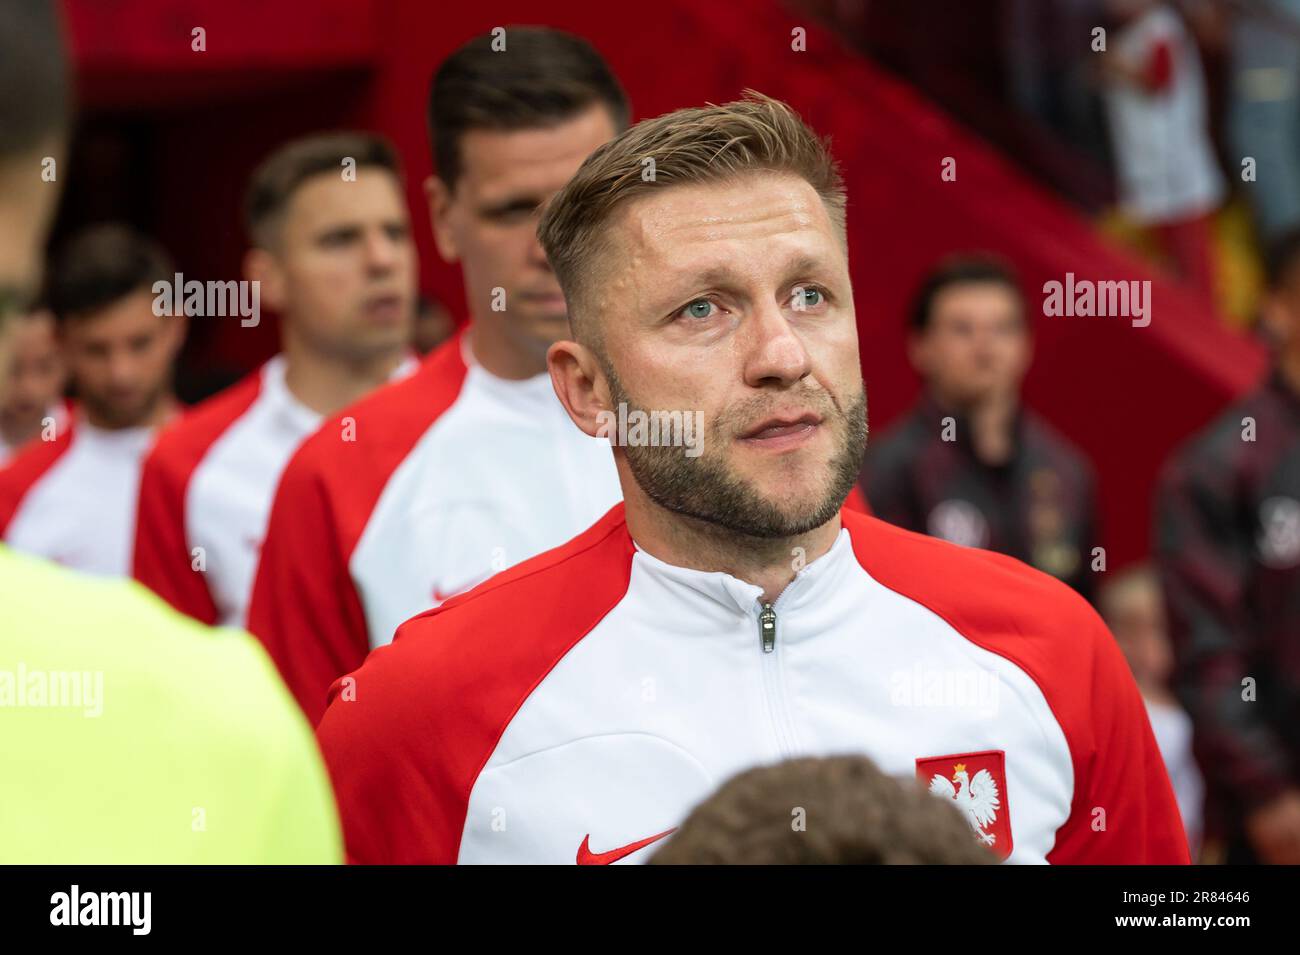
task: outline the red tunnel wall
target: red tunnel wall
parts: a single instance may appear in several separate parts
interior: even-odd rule
[[[436,64],[468,37],[496,26],[543,22],[590,38],[620,74],[639,119],[682,106],[734,98],[747,86],[786,99],[833,142],[848,182],[851,265],[873,430],[885,428],[915,397],[918,384],[905,359],[902,315],[916,282],[938,256],[976,247],[1000,253],[1018,265],[1033,309],[1040,305],[1042,284],[1072,271],[1081,279],[1155,279],[1141,264],[1102,244],[1085,223],[947,118],[809,23],[768,0],[712,5],[666,0],[648,11],[589,0],[546,4],[500,0],[478,6],[413,0],[318,0],[309,6],[253,0],[66,0],[85,112],[101,120],[127,116],[152,125],[150,222],[188,274],[201,278],[236,275],[244,241],[237,213],[245,179],[255,162],[283,139],[312,129],[355,125],[388,134],[404,155],[425,287],[464,313],[459,274],[436,259],[420,185],[430,168],[424,110],[428,81]],[[1037,318],[1037,356],[1027,384],[1027,400],[1093,457],[1100,478],[1103,526],[1113,568],[1146,555],[1152,477],[1171,447],[1259,377],[1264,363],[1259,349],[1218,326],[1204,308],[1157,278],[1152,326],[1133,329],[1125,319]],[[244,329],[232,323],[195,329],[191,365],[251,366],[275,350],[274,326]],[[957,181],[941,182],[940,163],[947,156],[957,160]],[[191,51],[191,29],[206,29],[207,52]],[[791,50],[791,30],[807,28],[807,51]]]

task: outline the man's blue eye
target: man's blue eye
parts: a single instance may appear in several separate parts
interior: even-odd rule
[[[805,308],[814,307],[820,304],[822,295],[819,289],[808,287],[796,289],[795,300],[795,308]]]
[[[702,319],[709,317],[712,307],[712,303],[707,300],[700,299],[688,304],[683,312],[690,317]]]

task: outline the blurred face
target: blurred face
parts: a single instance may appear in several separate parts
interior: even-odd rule
[[[170,393],[172,365],[184,337],[184,319],[153,313],[154,294],[147,288],[131,294],[102,309],[64,321],[61,330],[64,358],[74,388],[92,423],[105,428],[126,428],[148,424]]]
[[[933,301],[929,325],[925,332],[913,336],[909,347],[913,365],[941,400],[957,408],[965,408],[988,400],[1010,398],[1017,394],[1031,358],[1031,343],[1018,298],[1010,289],[998,283],[970,283],[951,286],[939,293]]]
[[[345,361],[365,361],[402,350],[408,345],[413,327],[418,264],[405,200],[398,179],[385,168],[360,166],[355,181],[345,181],[339,173],[324,173],[303,181],[287,203],[273,249],[252,251],[247,261],[250,276],[261,281],[262,300],[285,317],[284,334],[296,344]]]
[[[856,479],[865,444],[865,396],[860,370],[852,295],[843,240],[818,194],[799,176],[757,172],[733,182],[670,187],[630,203],[610,224],[611,249],[598,262],[584,307],[600,326],[606,372],[595,387],[603,408],[701,412],[704,438],[699,457],[686,456],[680,447],[626,447],[617,452],[644,494],[665,509],[746,535],[767,538],[788,537],[820,527],[835,516]]]
[[[52,142],[30,154],[0,165],[0,368],[8,368],[13,329],[11,319],[15,311],[24,308],[40,282],[43,247],[58,196],[58,185],[40,180],[41,158],[46,155],[61,157],[64,151],[61,143]],[[8,377],[0,374],[0,404],[4,403]]]
[[[567,183],[588,155],[617,134],[612,118],[604,105],[594,105],[580,115],[550,127],[511,131],[469,130],[460,141],[462,171],[451,193],[436,177],[427,184],[434,233],[443,259],[461,264],[473,320],[499,330],[517,349],[542,359],[548,346],[568,334],[567,313],[563,296],[536,235],[539,208]]]
[[[60,398],[64,383],[64,369],[55,331],[54,318],[47,312],[41,312],[15,321],[11,334],[11,361],[5,401],[0,406],[0,430],[11,436],[26,436],[36,432],[48,408]]]
[[[1140,587],[1127,592],[1111,609],[1107,621],[1128,662],[1136,680],[1142,685],[1163,684],[1172,670],[1173,659],[1167,636],[1163,603],[1158,589],[1154,587]]]

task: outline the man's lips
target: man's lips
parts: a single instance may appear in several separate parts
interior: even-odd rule
[[[809,412],[799,415],[790,415],[776,416],[766,419],[740,437],[747,444],[772,450],[783,450],[797,446],[812,437],[821,424],[823,419],[817,414]]]
[[[396,321],[402,317],[404,304],[402,297],[397,295],[381,295],[368,298],[363,307],[366,314],[373,319],[388,321]]]

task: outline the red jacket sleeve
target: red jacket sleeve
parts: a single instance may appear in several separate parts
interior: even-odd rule
[[[1071,742],[1076,775],[1075,794],[1069,818],[1058,832],[1056,845],[1047,860],[1054,864],[1189,864],[1188,844],[1170,781],[1151,729],[1145,705],[1118,646],[1101,619],[1091,614],[1094,632],[1086,636],[1092,643],[1091,681],[1084,711],[1088,716],[1087,725],[1065,723],[1066,734],[1076,736]]]
[[[184,503],[188,473],[179,473],[156,448],[145,459],[141,475],[133,560],[133,576],[181,612],[209,625],[217,623],[218,611],[202,570],[196,568],[186,536]]]
[[[335,679],[360,667],[369,650],[369,638],[361,602],[352,579],[327,484],[315,470],[311,458],[299,453],[292,459],[277,490],[259,560],[248,614],[248,628],[266,647],[283,678],[314,727],[324,713],[329,687]]]

